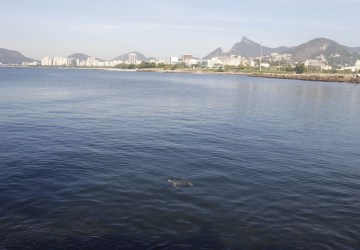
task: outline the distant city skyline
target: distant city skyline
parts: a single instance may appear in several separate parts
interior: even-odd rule
[[[234,43],[239,42],[243,36],[269,47],[288,46],[295,46],[317,37],[323,37],[331,39],[348,46],[355,47],[360,46],[360,34],[357,23],[360,6],[360,0],[323,0],[315,1],[303,0],[287,1],[283,0],[265,1],[248,1],[244,2],[225,0],[220,2],[200,0],[188,2],[176,0],[169,1],[163,0],[146,1],[110,0],[97,1],[93,0],[64,1],[42,1],[38,0],[28,1],[23,0],[13,1],[4,0],[0,10],[0,29],[2,33],[0,44],[0,48],[18,50],[28,57],[40,59],[44,56],[67,56],[73,53],[78,52],[105,59],[111,59],[122,54],[132,51],[138,51],[149,57],[156,57],[160,59],[189,54],[200,57],[205,56],[219,46],[228,51]]]

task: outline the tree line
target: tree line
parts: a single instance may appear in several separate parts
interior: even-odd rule
[[[139,64],[128,64],[122,63],[115,66],[116,68],[123,69],[153,69],[158,68],[156,69],[172,70],[181,69],[196,68],[200,68],[207,69],[199,65],[195,65],[189,66],[184,63],[179,63],[173,65],[169,64],[150,62],[146,62],[144,61]],[[306,67],[304,63],[293,66],[289,65],[281,67],[275,67],[277,68],[272,67],[268,69],[264,69],[261,71],[267,72],[271,71],[284,72],[290,72],[288,73],[294,72],[297,74],[301,74],[307,72],[311,73],[315,73],[320,71],[324,73],[336,73],[336,70],[326,70],[322,71],[317,68],[311,67]],[[208,70],[222,71],[220,72],[227,71],[255,71],[259,70],[259,67],[253,66],[246,66],[241,64],[236,66],[228,65],[221,65],[216,69],[210,69]],[[350,71],[345,73],[351,73]]]

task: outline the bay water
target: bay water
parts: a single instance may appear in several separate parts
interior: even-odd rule
[[[0,249],[360,249],[360,86],[355,84],[269,79],[229,75],[210,75],[29,68],[0,68]],[[168,181],[171,177],[190,180],[194,186],[173,188]]]

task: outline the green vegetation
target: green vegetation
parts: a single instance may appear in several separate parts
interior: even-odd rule
[[[126,64],[124,63],[116,65],[115,67],[121,69],[143,69],[152,68],[156,68],[159,66],[154,62],[142,62],[138,65],[132,64]]]
[[[124,69],[134,69],[137,67],[133,64],[129,64],[121,63],[123,64],[119,64],[115,66],[115,68]]]
[[[305,64],[303,63],[301,64],[296,66],[294,69],[296,73],[297,74],[301,74],[305,72]]]
[[[152,69],[159,68],[157,69],[171,70],[182,69],[189,68],[184,64],[186,63],[181,63],[173,65],[161,63],[157,64],[154,62],[144,62],[144,61],[137,65],[133,64],[126,64],[124,63],[116,65],[115,68],[124,69]]]
[[[234,65],[222,65],[220,64],[216,67],[211,69],[199,64],[188,66],[184,63],[178,63],[173,65],[161,63],[156,64],[155,62],[142,62],[138,65],[132,64],[126,64],[124,63],[116,65],[115,67],[121,69],[152,69],[175,70],[181,70],[200,69],[204,71],[215,72],[241,72],[246,73],[259,72],[259,67],[255,66],[251,66],[240,64],[236,66]],[[286,73],[293,72],[295,69],[289,66],[283,67],[274,66],[269,68],[263,68],[261,72],[266,73]]]
[[[285,69],[286,72],[293,72],[294,70],[294,68],[290,66],[287,66]]]
[[[124,64],[124,63],[116,65],[115,67],[121,69],[130,69],[128,70],[136,69],[149,69],[171,71],[179,71],[190,72],[194,71],[228,73],[232,74],[233,73],[254,74],[258,75],[279,74],[305,74],[303,73],[312,74],[343,74],[350,75],[355,73],[348,70],[322,70],[320,66],[315,67],[315,66],[306,67],[304,63],[296,65],[295,67],[288,65],[284,65],[274,64],[268,68],[264,68],[260,71],[258,66],[251,66],[240,64],[236,66],[234,65],[223,65],[219,64],[214,68],[206,68],[205,65],[200,65],[200,64],[188,66],[184,63],[180,63],[172,65],[163,63],[147,62],[142,62],[138,65],[132,64]],[[360,73],[358,69],[357,73]]]
[[[158,65],[154,62],[143,62],[145,61],[141,62],[138,66],[138,68],[156,68],[157,66]]]

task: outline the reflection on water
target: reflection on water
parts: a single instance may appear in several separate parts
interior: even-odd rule
[[[0,248],[11,249],[256,249],[355,249],[359,246],[360,216],[359,211],[360,145],[359,86],[350,84],[295,81],[236,76],[112,72],[48,69],[0,68],[0,204]],[[189,179],[194,185],[190,188],[174,189],[167,181],[171,178]]]

